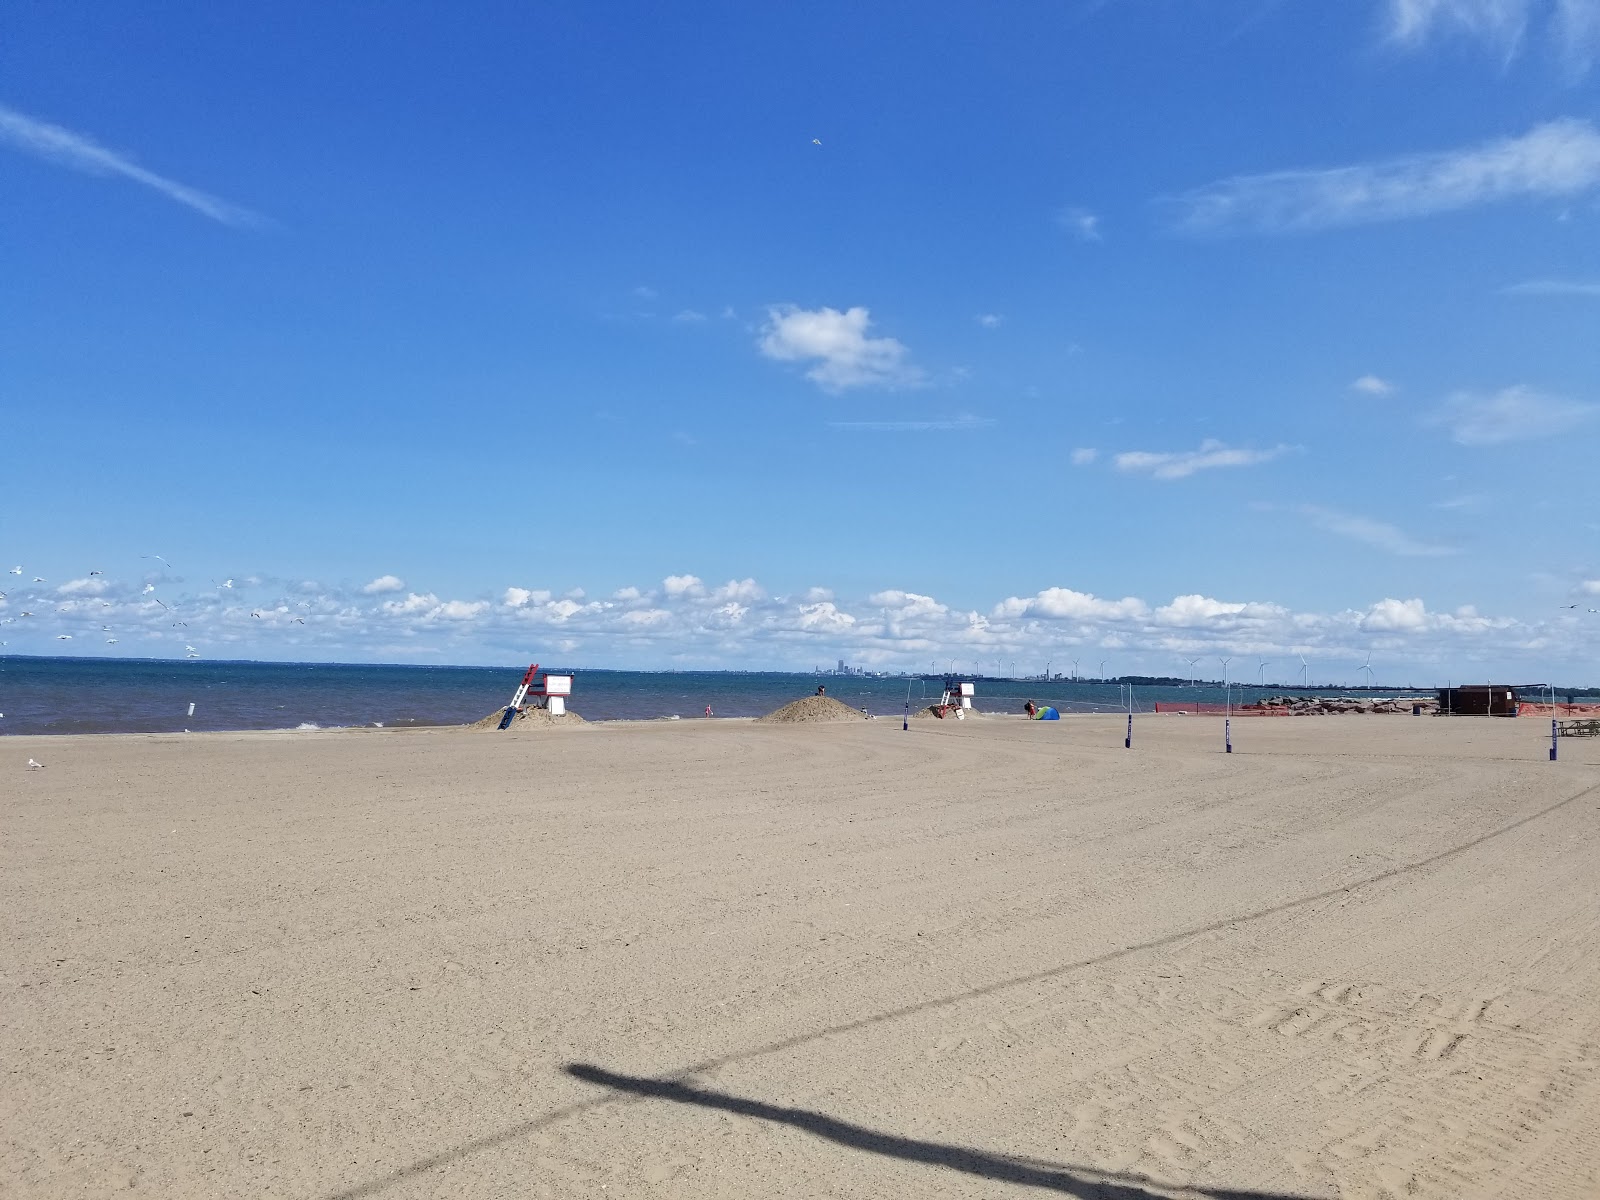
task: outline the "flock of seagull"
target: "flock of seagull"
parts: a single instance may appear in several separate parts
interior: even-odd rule
[[[157,584],[146,581],[140,593],[140,597],[148,597],[170,617],[172,629],[189,629],[188,623],[180,618],[173,608],[155,594]],[[20,620],[34,618],[38,615],[32,610],[21,610],[16,615],[0,618],[0,626],[14,624]],[[202,657],[198,648],[185,640],[185,658],[196,659]],[[169,571],[173,569],[171,563],[161,555],[140,555],[141,559],[158,561]],[[211,580],[217,589],[234,589],[236,585],[232,577],[221,581]],[[55,635],[55,640],[64,641],[76,640],[74,634],[62,633]],[[20,564],[9,569],[10,575],[23,576],[24,570]],[[104,575],[103,571],[97,569],[88,571],[86,579]],[[113,634],[117,632],[112,626],[101,624],[100,632]],[[104,608],[116,607],[111,600],[98,599],[98,603]],[[105,639],[105,644],[112,646],[119,644],[119,637],[112,636]],[[30,581],[36,584],[49,583],[47,578],[35,576]],[[293,617],[290,623],[306,624],[304,617]],[[253,618],[262,619],[262,612],[258,610],[250,612]],[[7,599],[9,593],[0,589],[0,601]],[[0,648],[7,646],[8,642],[0,639]],[[301,602],[301,607],[309,607],[309,602]]]

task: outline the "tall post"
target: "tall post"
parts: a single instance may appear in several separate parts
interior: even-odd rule
[[[1549,761],[1554,762],[1558,760],[1558,736],[1559,730],[1558,721],[1556,717],[1552,714],[1551,727],[1551,743],[1549,753]]]
[[[1131,749],[1131,742],[1133,727],[1133,685],[1129,683],[1127,699],[1127,729],[1125,739],[1125,749]]]

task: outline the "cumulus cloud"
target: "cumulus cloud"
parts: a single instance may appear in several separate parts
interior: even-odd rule
[[[64,167],[97,176],[120,176],[145,186],[211,219],[230,226],[247,226],[261,223],[261,218],[248,210],[145,169],[127,157],[102,147],[86,136],[0,105],[0,143]]]
[[[1413,155],[1374,163],[1327,169],[1291,170],[1233,177],[1164,201],[1177,231],[1191,234],[1292,233],[1426,216],[1519,197],[1559,198],[1578,195],[1600,185],[1600,133],[1589,121],[1565,117],[1538,126],[1521,136],[1501,139],[1458,150]]]
[[[1093,448],[1075,448],[1070,452],[1069,460],[1072,466],[1085,466],[1093,464],[1098,456],[1098,451]]]
[[[1453,555],[1459,552],[1451,547],[1423,542],[1410,536],[1395,526],[1381,521],[1321,506],[1303,505],[1297,510],[1317,527],[1329,533],[1368,545],[1394,555],[1405,557],[1436,557]]]
[[[869,310],[859,306],[842,311],[828,307],[808,311],[791,305],[771,307],[758,344],[761,354],[779,361],[812,362],[805,376],[826,390],[835,392],[856,387],[900,387],[922,382],[922,373],[910,364],[908,349],[895,338],[868,336],[871,321]]]
[[[55,652],[63,644],[93,652],[100,625],[114,625],[122,652],[179,657],[190,643],[208,657],[396,661],[512,662],[581,652],[623,667],[805,665],[844,657],[859,663],[923,669],[931,658],[973,660],[1111,658],[1118,671],[1176,672],[1195,655],[1315,655],[1324,662],[1378,648],[1389,664],[1513,661],[1538,676],[1549,647],[1560,645],[1561,664],[1571,667],[1574,648],[1569,612],[1532,624],[1480,614],[1468,604],[1435,612],[1418,597],[1386,597],[1367,606],[1333,612],[1296,611],[1266,599],[1217,597],[1191,591],[1154,604],[1136,596],[1112,598],[1064,585],[1003,599],[983,611],[960,608],[927,591],[888,586],[849,603],[820,588],[797,597],[774,596],[750,577],[707,588],[696,576],[679,575],[676,596],[626,587],[599,601],[526,587],[507,587],[498,602],[414,592],[372,597],[358,588],[308,592],[297,582],[245,604],[233,593],[207,587],[188,595],[172,582],[161,586],[164,609],[135,585],[110,584],[102,595],[62,594],[58,587],[15,585],[6,610],[8,652]],[[1600,597],[1600,578],[1580,586]],[[63,632],[78,636],[72,644],[54,641]],[[11,613],[34,612],[25,623]]]
[[[1050,587],[1029,598],[1010,597],[998,604],[993,611],[994,616],[1003,618],[1038,617],[1054,620],[1116,620],[1128,618],[1143,618],[1149,609],[1142,600],[1132,597],[1115,600],[1102,599],[1091,594],[1060,587]]]
[[[513,586],[507,588],[503,595],[503,602],[507,607],[518,608],[533,604],[545,604],[551,599],[551,593],[546,590],[532,590]]]
[[[1359,377],[1351,383],[1351,389],[1366,395],[1376,397],[1383,397],[1391,394],[1396,390],[1393,384],[1377,376],[1369,374]]]
[[[975,317],[976,322],[985,329],[994,329],[999,327],[1003,323],[1004,319],[1003,315],[992,313],[984,313]]]
[[[403,591],[406,585],[403,580],[391,574],[387,574],[374,579],[365,585],[361,589],[364,594],[373,595]]]
[[[693,575],[686,574],[675,576],[668,576],[663,581],[663,590],[669,598],[677,598],[697,595],[703,592],[704,588],[702,580]]]
[[[1112,461],[1118,470],[1133,473],[1148,473],[1157,479],[1170,480],[1185,478],[1202,470],[1256,465],[1271,461],[1289,452],[1294,448],[1284,445],[1259,450],[1243,447],[1232,447],[1213,439],[1205,439],[1196,450],[1180,452],[1158,452],[1132,451],[1117,454]]]
[[[1458,393],[1439,408],[1429,419],[1430,423],[1447,428],[1453,441],[1465,446],[1486,446],[1521,440],[1531,440],[1568,433],[1594,419],[1600,407],[1544,393],[1519,385],[1491,394]]]

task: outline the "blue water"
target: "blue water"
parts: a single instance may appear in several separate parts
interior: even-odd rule
[[[476,720],[508,703],[526,667],[466,667],[10,657],[0,661],[0,734],[199,731],[315,727],[450,725]],[[575,682],[570,707],[588,720],[700,718],[708,705],[718,717],[758,717],[825,684],[829,695],[880,716],[900,715],[909,696],[912,709],[937,700],[942,686],[937,678],[826,676],[782,673],[573,671]],[[1020,712],[1025,698],[1056,706],[1065,718],[1075,713],[1119,710],[1125,705],[1118,683],[997,680],[977,683],[976,709],[989,712]],[[1135,688],[1135,706],[1147,711],[1155,701],[1223,702],[1222,688]],[[1285,693],[1284,687],[1234,687],[1234,704]],[[1350,694],[1391,694],[1390,688]]]

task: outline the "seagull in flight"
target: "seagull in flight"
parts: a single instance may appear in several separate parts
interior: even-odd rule
[[[146,595],[152,593],[155,589],[155,585],[151,583],[147,583],[144,587],[141,594]]]
[[[73,640],[73,635],[57,635],[56,640]]]
[[[103,574],[98,570],[92,570],[87,574],[91,577]]]
[[[819,146],[823,143],[817,138],[812,138],[812,144]]]
[[[32,617],[34,614],[30,611],[24,611],[19,614],[19,616],[24,617]]]
[[[169,570],[172,569],[170,562],[160,555],[140,555],[141,559],[153,559],[162,562]]]
[[[107,639],[105,644],[112,645],[118,644],[118,639],[115,638],[111,639]]]
[[[44,577],[33,577],[32,582],[39,583],[48,582]]]
[[[21,575],[23,572],[23,568],[19,565],[10,569],[9,573],[15,575]]]
[[[1579,606],[1576,603],[1564,606],[1559,606],[1563,609],[1575,609]]]

